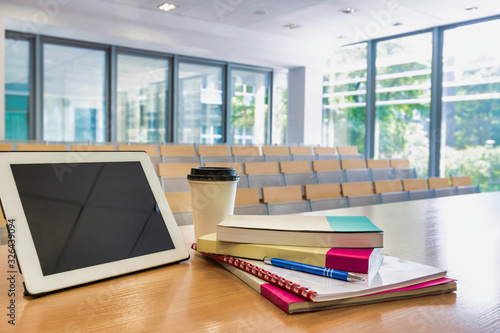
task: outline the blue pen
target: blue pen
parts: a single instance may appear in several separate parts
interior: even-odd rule
[[[267,257],[263,258],[264,263],[279,267],[290,269],[298,271],[332,278],[346,281],[350,282],[354,282],[365,281],[365,279],[361,277],[348,272],[342,271],[321,267],[300,263],[286,260]]]

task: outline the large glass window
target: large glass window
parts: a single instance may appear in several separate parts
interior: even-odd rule
[[[358,146],[359,152],[364,152],[365,142],[366,85],[367,75],[367,44],[363,43],[342,48],[331,57],[329,63],[329,72],[324,76],[323,97],[323,115],[322,144],[328,146]]]
[[[268,112],[269,106],[268,102],[269,96],[269,73],[237,69],[231,71],[231,91],[230,132],[228,141],[234,144],[263,144],[267,142],[268,132]]]
[[[485,38],[500,30],[500,21],[496,20],[473,25],[461,27],[445,31],[444,36],[443,79],[443,94],[442,101],[443,115],[442,126],[440,171],[442,176],[461,175],[472,175],[473,183],[480,185],[482,191],[500,191],[500,46],[491,39]]]
[[[106,51],[86,48],[65,46],[46,43],[43,46],[43,139],[47,141],[68,141],[91,142],[102,142],[106,140],[106,102],[105,98],[106,84],[105,76],[106,68]]]
[[[169,60],[122,54],[119,54],[117,58],[117,101],[116,124],[117,141],[136,142],[164,142],[166,138],[166,116],[168,89],[168,72]]]
[[[272,127],[272,144],[282,145],[287,143],[287,111],[288,83],[288,76],[286,72],[275,72],[273,79],[274,85],[273,102]]]
[[[376,48],[376,97],[374,151],[375,158],[405,158],[410,160],[410,165],[416,168],[418,177],[426,177],[428,170],[429,144],[430,104],[432,46],[432,33],[426,33],[378,42]]]
[[[29,41],[6,38],[5,42],[5,127],[6,131],[5,136],[6,140],[27,140],[29,137],[28,117],[30,89],[29,90],[30,72],[30,45]]]
[[[222,83],[223,72],[222,67],[189,63],[179,63],[177,97],[178,95],[178,105],[175,113],[176,123],[176,141],[180,143],[196,143],[213,144],[222,142],[223,92],[223,81]]]

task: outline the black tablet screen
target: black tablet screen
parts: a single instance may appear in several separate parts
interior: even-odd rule
[[[44,276],[172,249],[174,246],[141,165],[139,162],[104,162],[106,163],[54,164],[13,164],[11,167]]]

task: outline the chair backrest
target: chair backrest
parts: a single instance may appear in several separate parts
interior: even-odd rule
[[[112,145],[92,145],[76,144],[70,146],[70,150],[73,151],[83,152],[98,151],[115,151],[115,147]]]
[[[336,183],[331,184],[311,184],[305,185],[305,195],[306,199],[310,200],[319,199],[324,199],[342,197],[341,192],[340,184]]]
[[[0,151],[12,151],[13,149],[13,145],[9,143],[2,143],[4,144],[0,144]]]
[[[159,155],[158,146],[156,145],[145,145],[134,144],[130,145],[118,145],[118,151],[144,151],[151,157],[158,157]]]
[[[403,179],[402,182],[403,186],[403,190],[406,191],[426,190],[428,189],[427,183],[425,179]]]
[[[289,149],[289,151],[291,155],[314,155],[313,148],[314,147],[306,146],[290,146]]]
[[[375,193],[379,194],[380,193],[401,192],[402,190],[402,184],[400,180],[385,180],[381,181],[374,181],[374,183]]]
[[[341,184],[342,192],[343,196],[347,197],[352,196],[356,196],[369,195],[374,194],[374,193],[371,182],[359,182],[355,183],[345,183]]]
[[[17,150],[20,151],[66,151],[67,149],[65,144],[17,144]]]
[[[280,169],[281,173],[298,173],[311,172],[311,163],[308,161],[287,161],[285,162],[279,162],[280,166]]]
[[[231,151],[231,154],[235,156],[259,156],[261,155],[260,148],[257,146],[232,146],[230,147]]]
[[[198,155],[203,156],[229,156],[230,154],[229,146],[223,145],[199,145],[198,148]]]
[[[341,146],[337,147],[338,154],[340,154],[353,155],[358,154],[358,147],[356,146]]]
[[[235,202],[235,206],[239,206],[258,205],[260,202],[259,196],[259,192],[257,188],[246,188],[244,189],[237,189],[236,193]]]
[[[279,186],[275,187],[263,187],[262,189],[263,201],[266,203],[273,203],[290,202],[299,201],[303,200],[301,186]]]
[[[265,155],[289,155],[289,151],[287,146],[263,146],[261,148],[262,150],[262,154]]]
[[[317,155],[337,155],[337,151],[336,151],[335,147],[314,147],[314,153]]]
[[[340,165],[338,160],[313,160],[312,163],[313,171],[333,171],[340,170]]]
[[[191,211],[192,209],[191,195],[190,192],[172,192],[170,193],[165,193],[166,198],[169,205],[172,211],[172,212],[187,211]]]
[[[470,176],[452,176],[451,179],[452,185],[453,187],[464,186],[468,186],[472,185],[472,180]]]
[[[410,167],[409,160],[407,159],[390,159],[390,167],[393,168],[408,168]]]
[[[209,167],[221,167],[234,168],[237,174],[239,175],[243,175],[243,168],[242,163],[234,162],[226,162],[228,163],[222,162],[208,162],[204,164],[204,166]]]
[[[366,169],[365,160],[361,159],[355,159],[351,160],[342,160],[340,161],[341,165],[341,169],[345,170],[358,169]]]
[[[160,163],[158,166],[158,175],[161,177],[186,177],[187,179],[187,174],[191,172],[191,168],[195,167],[199,167],[201,165],[198,163]]]
[[[367,168],[372,169],[385,168],[389,168],[389,160],[387,159],[367,159],[366,162]]]
[[[163,156],[197,156],[196,152],[195,147],[194,145],[162,145],[159,147],[160,151],[160,155]]]
[[[278,163],[276,162],[246,162],[248,163],[244,163],[245,174],[251,175],[268,174],[275,174],[280,173]]]
[[[444,188],[450,187],[449,179],[448,178],[430,177],[432,178],[428,178],[429,189],[433,189]]]

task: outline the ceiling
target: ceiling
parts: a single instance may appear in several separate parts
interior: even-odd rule
[[[67,38],[85,40],[206,58],[280,68],[323,64],[334,49],[346,44],[383,37],[500,14],[500,0],[169,0],[179,7],[171,12],[162,12],[158,8],[165,0],[87,0],[83,1],[55,0],[45,3],[57,3],[52,12],[43,7],[44,0],[0,0],[0,19],[2,10],[7,18],[5,25],[7,29],[19,30],[26,26],[26,20],[33,20],[42,11],[48,14],[49,23],[36,26],[38,33]],[[341,10],[349,7],[357,10],[351,14],[344,14]],[[288,24],[294,24],[301,27],[294,29],[283,28]]]
[[[167,2],[177,5],[177,9],[163,14],[167,16],[172,15],[241,28],[309,41],[314,40],[320,41],[333,40],[340,44],[392,35],[494,15],[500,13],[500,1],[495,0],[351,0],[171,0]],[[154,11],[158,11],[158,7],[166,0],[101,0]],[[293,24],[301,26],[296,29],[287,29],[282,26]],[[351,8],[357,10],[351,14],[345,14],[341,10]]]

